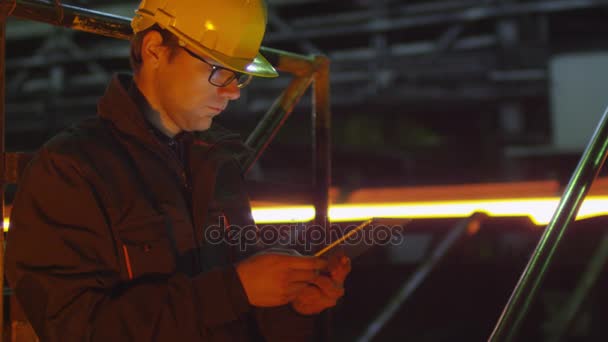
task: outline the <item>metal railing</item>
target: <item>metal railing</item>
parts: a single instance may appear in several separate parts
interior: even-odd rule
[[[607,108],[576,168],[550,223],[546,228],[518,282],[494,329],[489,341],[498,342],[515,340],[524,319],[533,302],[553,259],[555,253],[567,228],[575,219],[581,205],[605,161],[608,153],[608,108]]]
[[[404,282],[397,292],[388,300],[386,304],[370,323],[367,326],[363,333],[357,338],[356,342],[372,342],[382,330],[387,326],[390,321],[399,311],[407,300],[410,299],[415,292],[436,268],[456,243],[466,235],[472,235],[477,234],[483,221],[487,219],[487,215],[483,213],[474,213],[470,217],[460,220],[446,235],[429,254],[429,257],[424,260],[408,279]]]

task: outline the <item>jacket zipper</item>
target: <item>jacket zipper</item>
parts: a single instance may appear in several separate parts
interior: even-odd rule
[[[161,150],[164,148],[167,153],[170,157],[168,157],[175,162],[179,169],[179,176],[186,191],[188,206],[189,204],[190,219],[192,223],[193,235],[193,242],[196,249],[200,251],[202,245],[199,242],[197,237],[194,217],[193,198],[193,190],[191,189],[191,185],[187,175],[187,170],[185,165],[168,147],[163,145],[158,139],[154,139]],[[196,262],[198,263],[197,268],[199,271],[203,271],[203,262],[202,257],[200,252],[199,252],[196,258]]]

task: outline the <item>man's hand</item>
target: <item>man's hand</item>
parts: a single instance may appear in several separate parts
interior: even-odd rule
[[[272,307],[286,304],[294,300],[296,294],[319,277],[319,271],[327,268],[328,262],[320,258],[296,256],[272,253],[260,253],[246,259],[237,264],[236,270],[251,305],[261,307]]]
[[[292,302],[292,306],[299,314],[310,315],[317,314],[326,309],[335,306],[338,299],[344,295],[344,290],[343,285],[345,279],[351,270],[350,259],[344,256],[333,256],[329,258],[328,269],[330,276],[320,276],[300,291]]]

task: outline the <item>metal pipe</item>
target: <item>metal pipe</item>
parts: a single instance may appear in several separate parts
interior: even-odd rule
[[[29,162],[33,157],[34,153],[10,152],[4,152],[4,171],[3,180],[4,184],[17,184],[22,171]]]
[[[294,107],[306,91],[312,81],[312,76],[304,77],[295,78],[287,88],[273,104],[266,114],[246,140],[246,145],[255,151],[243,163],[243,171],[245,175],[259,158],[278,132],[293,110]]]
[[[329,59],[323,56],[317,56],[315,59],[316,70],[314,78],[313,91],[312,129],[313,159],[313,185],[312,198],[315,209],[315,216],[314,223],[317,227],[321,227],[325,230],[329,230],[329,217],[328,213],[329,205],[329,194],[331,183],[331,121],[330,92]],[[318,319],[318,333],[317,340],[328,342],[333,340],[332,335],[332,324],[333,310],[327,310],[322,313]]]
[[[558,324],[554,325],[558,328],[549,339],[549,341],[556,342],[560,341],[569,330],[584,301],[585,301],[590,291],[600,275],[603,271],[608,259],[608,234],[605,234],[599,246],[591,259],[584,273],[572,294],[557,317]]]
[[[554,215],[551,222],[546,228],[501,315],[489,340],[494,342],[511,341],[515,338],[522,323],[535,297],[537,291],[540,286],[562,237],[570,223],[573,222],[584,199],[606,159],[608,151],[608,108],[607,108],[574,172]]]
[[[328,227],[329,219],[328,211],[329,203],[329,191],[331,184],[331,120],[330,97],[329,62],[328,58],[321,56],[317,56],[315,62],[317,66],[314,78],[313,107],[312,117],[313,133],[313,202],[316,211],[315,224],[320,225],[322,227]]]
[[[5,68],[6,54],[6,20],[7,18],[6,7],[1,7],[0,12],[0,170],[1,174],[0,187],[0,202],[2,218],[1,222],[3,222],[5,211],[5,185],[6,179],[5,154],[5,125],[6,83],[6,72]],[[0,287],[4,288],[4,234],[3,223],[0,232]],[[0,337],[4,337],[4,290],[0,296]]]
[[[275,67],[279,71],[288,72],[296,76],[301,77],[311,75],[314,69],[315,56],[300,55],[280,50],[265,47],[261,47],[260,51]]]
[[[27,19],[96,34],[121,39],[128,39],[132,34],[132,30],[130,26],[130,18],[104,13],[75,6],[62,4],[56,8],[53,1],[35,0],[11,0],[15,5],[14,10],[8,15],[23,19]]]
[[[488,215],[481,213],[475,213],[467,218],[459,221],[454,227],[437,246],[426,261],[418,267],[411,277],[405,282],[397,293],[390,299],[377,317],[368,326],[362,336],[357,339],[357,342],[367,342],[372,341],[398,311],[406,300],[411,297],[415,291],[431,272],[435,268],[450,249],[465,233],[470,231],[474,233],[478,232],[482,221],[486,219]]]
[[[314,16],[297,18],[290,20],[290,25],[298,30],[305,28],[327,26],[334,26],[368,21],[383,15],[382,11],[374,8],[365,8],[365,9],[341,13],[321,14],[315,14]],[[438,1],[410,4],[399,6],[391,6],[390,10],[391,15],[402,16],[415,16],[437,12],[445,12],[465,9],[479,4],[479,0],[451,0],[447,1]]]

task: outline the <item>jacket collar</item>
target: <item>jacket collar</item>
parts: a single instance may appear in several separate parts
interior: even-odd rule
[[[124,74],[116,74],[113,77],[104,94],[98,104],[98,115],[103,119],[107,120],[112,123],[115,128],[123,134],[130,136],[141,142],[151,146],[157,146],[156,138],[150,130],[143,113],[141,111],[140,107],[129,93],[129,89],[133,81],[131,76]]]
[[[124,134],[131,136],[145,144],[153,147],[158,145],[158,139],[150,129],[142,110],[152,110],[143,96],[139,99],[137,95],[130,94],[129,89],[134,86],[132,76],[127,74],[115,74],[98,104],[98,113],[101,118],[109,121],[120,131]],[[227,154],[239,160],[254,152],[242,143],[239,135],[224,128],[214,122],[209,130],[193,132],[195,145],[209,148],[213,146],[215,150],[221,154]],[[144,105],[137,103],[144,100]]]

